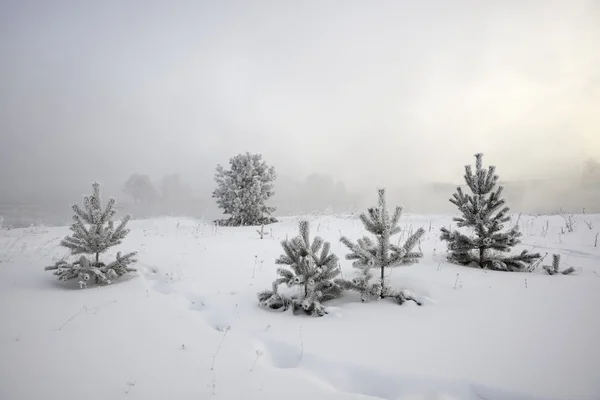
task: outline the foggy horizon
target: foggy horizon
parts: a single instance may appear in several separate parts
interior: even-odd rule
[[[132,173],[147,174],[156,180],[175,172],[198,193],[212,193],[215,167],[240,152],[258,153],[283,176],[302,181],[312,173],[325,173],[355,191],[378,186],[398,186],[432,182],[461,183],[464,165],[473,163],[474,153],[483,152],[485,165],[497,165],[501,181],[549,177],[578,169],[586,158],[600,158],[600,10],[598,1],[460,2],[361,2],[357,1],[305,2],[104,2],[100,3],[23,1],[0,3],[0,177],[3,193],[18,198],[29,195],[53,197],[84,190],[95,180],[118,189]]]

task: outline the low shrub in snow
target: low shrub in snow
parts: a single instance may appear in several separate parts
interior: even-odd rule
[[[133,268],[130,268],[128,265],[136,261],[133,258],[136,253],[129,253],[123,256],[119,252],[116,257],[116,260],[108,264],[101,262],[96,262],[83,255],[76,261],[71,263],[64,261],[58,261],[55,265],[46,267],[45,269],[54,271],[54,275],[58,276],[59,279],[65,281],[72,279],[80,279],[79,283],[82,288],[87,287],[87,283],[91,280],[96,283],[111,284],[113,280],[127,273],[137,271]]]
[[[549,265],[544,265],[543,268],[549,275],[556,275],[558,274],[567,275],[572,273],[575,272],[575,268],[571,267],[568,268],[561,271],[560,270],[560,255],[558,254],[553,254],[553,262],[551,266]]]
[[[54,271],[54,275],[64,281],[72,279],[79,279],[79,283],[82,288],[87,287],[87,283],[92,280],[96,283],[110,284],[113,279],[136,270],[128,266],[136,261],[134,257],[137,252],[132,252],[125,255],[117,254],[115,261],[107,264],[100,261],[100,254],[104,252],[111,247],[119,245],[129,232],[126,226],[130,218],[127,214],[116,228],[112,219],[116,213],[115,206],[116,200],[112,198],[108,201],[106,208],[102,208],[99,184],[93,183],[93,195],[84,197],[84,210],[77,205],[72,206],[75,213],[70,229],[73,233],[62,240],[60,244],[70,250],[72,255],[80,255],[79,259],[72,263],[62,260],[51,266],[46,267],[45,270]]]
[[[290,240],[283,240],[281,244],[285,253],[276,260],[276,264],[288,266],[290,268],[278,268],[277,272],[280,277],[273,282],[272,290],[266,290],[258,293],[259,305],[262,307],[277,310],[287,310],[291,307],[294,313],[303,312],[310,315],[322,316],[327,313],[322,303],[340,296],[343,290],[333,279],[340,273],[337,256],[330,253],[330,243],[317,236],[311,243],[310,238],[308,221],[300,221],[299,226],[300,235]],[[279,292],[279,288],[282,284],[299,289],[299,293],[289,296]]]

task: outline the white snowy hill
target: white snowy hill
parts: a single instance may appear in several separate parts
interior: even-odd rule
[[[421,308],[410,302],[401,306],[385,301],[363,304],[353,293],[329,304],[329,315],[320,318],[265,311],[257,306],[256,292],[268,288],[276,277],[274,259],[282,253],[280,240],[297,235],[297,218],[289,218],[266,228],[269,233],[262,241],[254,228],[217,228],[196,220],[171,218],[130,222],[131,233],[122,246],[104,255],[111,258],[116,251],[139,250],[138,274],[109,286],[81,290],[76,282],[61,283],[42,269],[67,253],[57,243],[69,232],[66,227],[0,231],[0,400],[60,399],[65,400],[168,399],[285,400],[302,399],[471,400],[600,399],[600,243],[594,247],[600,227],[600,215],[578,215],[574,232],[560,233],[565,221],[559,216],[522,216],[523,247],[548,254],[543,264],[551,263],[551,253],[561,253],[563,267],[574,266],[577,274],[549,276],[540,268],[531,274],[486,271],[450,265],[444,261],[445,244],[439,241],[439,228],[452,222],[450,217],[407,215],[400,222],[406,231],[423,227],[427,232],[421,247],[425,255],[420,264],[392,270],[390,281],[417,294],[425,304]],[[341,258],[344,277],[354,274],[350,262],[343,259],[347,251],[339,242],[340,234],[354,240],[365,234],[358,218],[310,217],[312,233],[332,242],[332,250]]]

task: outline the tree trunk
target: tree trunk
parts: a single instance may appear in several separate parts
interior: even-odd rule
[[[483,263],[484,251],[485,249],[483,247],[479,247],[479,265],[482,270],[484,267]]]
[[[99,254],[97,251],[96,256],[96,267],[99,263]]]
[[[384,268],[382,265],[381,270],[381,286],[382,290],[381,293],[380,298],[383,298],[384,296],[384,289],[383,291],[384,285]]]

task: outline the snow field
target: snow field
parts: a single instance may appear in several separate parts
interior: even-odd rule
[[[524,234],[522,247],[547,254],[543,264],[551,263],[551,253],[561,253],[563,267],[572,266],[578,270],[574,276],[548,276],[541,268],[530,274],[486,271],[450,265],[444,261],[446,246],[439,239],[439,227],[452,223],[450,216],[404,215],[400,224],[406,232],[423,227],[427,232],[420,246],[425,256],[418,265],[393,269],[389,274],[393,285],[411,290],[425,303],[421,308],[410,302],[401,306],[385,301],[362,304],[356,294],[348,293],[340,299],[327,303],[329,314],[321,319],[259,309],[255,293],[269,287],[275,276],[275,258],[283,253],[279,241],[297,234],[298,217],[265,227],[267,233],[261,241],[255,227],[216,227],[193,219],[169,218],[129,222],[131,232],[122,245],[103,255],[111,259],[117,251],[139,250],[138,275],[111,285],[80,290],[77,282],[61,283],[42,269],[67,253],[56,245],[68,232],[67,228],[0,231],[0,357],[0,399],[60,398],[65,399],[277,399],[284,398],[424,400],[600,399],[600,247],[594,247],[596,235],[600,230],[600,215],[577,215],[574,231],[569,233],[561,216],[520,216],[520,225]],[[312,236],[319,235],[332,243],[332,251],[340,257],[344,277],[355,274],[350,262],[343,259],[348,250],[338,241],[343,234],[353,241],[364,234],[359,219],[309,215]]]

